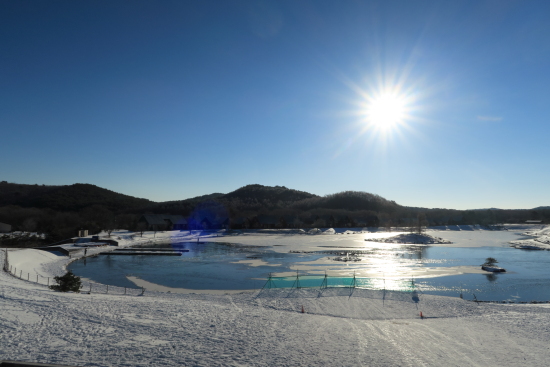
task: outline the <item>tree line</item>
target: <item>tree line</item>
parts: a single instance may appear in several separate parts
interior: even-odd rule
[[[139,218],[144,214],[165,214],[182,215],[192,223],[201,223],[206,219],[212,228],[224,226],[231,228],[278,228],[379,227],[387,228],[417,226],[420,215],[423,225],[434,226],[472,224],[491,225],[502,223],[519,223],[528,220],[540,220],[547,224],[550,220],[550,207],[520,210],[506,210],[496,209],[474,210],[435,209],[406,207],[376,195],[364,192],[349,191],[323,196],[319,196],[281,186],[248,185],[228,194],[213,194],[191,199],[158,203],[112,192],[92,185],[79,184],[67,186],[41,188],[41,186],[0,183],[0,222],[11,224],[14,231],[46,233],[46,239],[27,239],[29,244],[51,243],[76,236],[78,229],[86,229],[92,234],[116,228],[139,230]]]

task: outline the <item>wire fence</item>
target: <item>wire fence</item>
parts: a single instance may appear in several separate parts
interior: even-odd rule
[[[295,276],[279,277],[275,277],[270,273],[267,280],[262,289],[273,289],[277,288],[284,289],[316,288],[320,289],[335,288],[357,288],[377,290],[386,290],[406,292],[413,292],[419,290],[413,279],[405,279],[401,278],[395,279],[357,277],[354,272],[352,277],[330,276],[325,273],[324,276],[314,275],[301,275],[298,270]]]
[[[125,295],[134,296],[143,295],[146,289],[142,288],[122,287],[86,281],[81,281],[81,291],[79,292],[89,294],[93,293],[100,294]],[[6,248],[4,259],[3,270],[15,277],[26,281],[46,286],[56,285],[57,283],[54,277],[46,277],[36,273],[31,274],[30,272],[19,269],[9,263],[8,252]]]
[[[326,272],[324,276],[306,275],[302,275],[297,271],[296,276],[282,277],[275,277],[270,274],[264,286],[258,293],[257,298],[280,298],[282,293],[287,298],[327,297],[342,296],[376,299],[380,299],[384,305],[386,301],[395,301],[413,303],[418,305],[420,298],[423,293],[413,279],[397,278],[388,279],[382,278],[371,278],[357,277],[354,273],[353,277],[329,276]],[[301,290],[310,290],[305,292]]]

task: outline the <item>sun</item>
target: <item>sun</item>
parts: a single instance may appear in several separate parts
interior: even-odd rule
[[[407,113],[407,102],[406,98],[395,93],[385,92],[369,100],[366,107],[367,121],[372,125],[382,130],[389,130],[400,124],[405,120]]]

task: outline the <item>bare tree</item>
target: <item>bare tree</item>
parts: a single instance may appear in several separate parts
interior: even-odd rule
[[[138,222],[136,226],[136,231],[139,232],[141,237],[143,237],[143,234],[144,232],[147,228],[147,223],[143,222]]]
[[[423,230],[424,232],[424,227],[428,225],[428,220],[427,222],[425,213],[422,212],[417,215],[416,230],[414,231],[418,234],[422,234]]]

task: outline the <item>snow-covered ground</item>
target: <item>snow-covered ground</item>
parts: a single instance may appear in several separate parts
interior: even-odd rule
[[[355,365],[374,366],[531,366],[546,365],[550,354],[550,308],[546,304],[528,305],[478,304],[455,298],[439,297],[420,294],[416,302],[413,294],[377,291],[340,289],[314,290],[275,290],[234,294],[180,294],[147,292],[143,295],[81,294],[53,292],[45,286],[19,279],[0,271],[0,359],[92,366],[347,366]],[[12,265],[47,276],[63,273],[67,258],[34,250],[11,250],[8,255]],[[121,234],[121,246],[131,244],[131,238],[123,239]],[[4,251],[0,251],[0,263],[4,262]]]
[[[532,236],[533,238],[523,240],[513,241],[511,242],[512,246],[519,249],[546,250],[550,250],[550,226],[542,225],[538,225],[533,228],[523,233],[523,235],[528,236]]]

